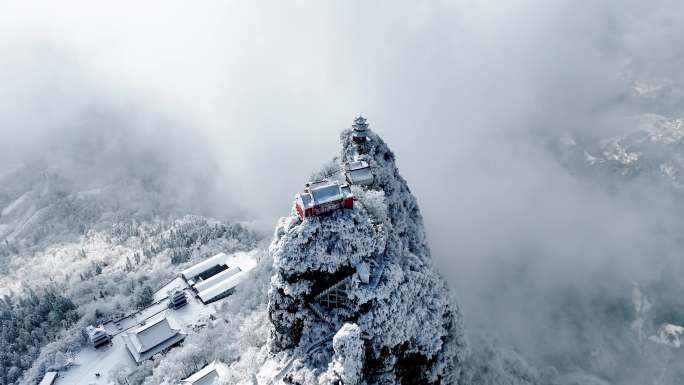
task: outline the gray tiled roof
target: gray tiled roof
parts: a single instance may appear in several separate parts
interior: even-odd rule
[[[140,327],[122,335],[127,348],[137,363],[147,359],[178,342],[182,341],[186,336],[164,312],[153,320]]]

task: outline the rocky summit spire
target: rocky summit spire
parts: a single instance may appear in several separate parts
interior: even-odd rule
[[[341,133],[341,156],[334,158],[335,167],[327,167],[325,181],[308,184],[298,196],[290,215],[280,219],[270,249],[274,262],[274,272],[269,293],[269,314],[272,325],[269,342],[271,352],[289,354],[300,363],[286,375],[294,383],[367,384],[447,384],[456,382],[467,350],[460,309],[453,300],[445,283],[433,269],[422,220],[416,200],[396,167],[394,154],[377,134],[367,129],[366,119],[359,116],[355,125]],[[363,126],[366,140],[359,143],[357,126]],[[307,216],[297,212],[302,204],[309,209]],[[349,175],[350,172],[364,172],[363,178]],[[310,353],[314,350],[328,351],[330,355]],[[351,196],[354,204],[342,203]]]

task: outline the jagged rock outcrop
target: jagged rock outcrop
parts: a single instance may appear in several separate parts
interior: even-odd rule
[[[363,341],[361,337],[361,329],[355,324],[346,323],[340,329],[333,338],[333,349],[335,353],[327,374],[323,375],[323,382],[335,383],[340,382],[349,385],[355,385],[360,383],[362,379],[363,362],[364,358]]]
[[[353,322],[361,334],[364,344],[363,361],[359,365],[365,383],[447,384],[456,382],[467,351],[461,312],[450,294],[446,284],[433,269],[421,215],[416,200],[396,167],[394,154],[377,134],[369,130],[365,143],[352,142],[353,131],[349,128],[341,133],[342,152],[324,172],[328,178],[344,181],[344,162],[361,160],[369,164],[374,178],[371,184],[364,186],[351,185],[356,199],[353,209],[340,209],[323,216],[310,216],[302,220],[293,209],[289,216],[280,219],[270,249],[274,262],[274,269],[269,296],[269,312],[271,323],[270,348],[275,353],[288,350],[304,363],[303,368],[319,374],[324,372],[328,367],[306,356],[307,347],[315,345],[337,333],[346,322]],[[303,375],[290,378],[310,378]]]

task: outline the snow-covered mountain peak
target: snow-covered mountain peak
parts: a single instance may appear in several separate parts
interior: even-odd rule
[[[380,136],[364,127],[360,131],[356,126],[341,133],[342,154],[316,176],[343,184],[348,182],[355,199],[352,207],[338,206],[325,206],[317,200],[316,184],[311,184],[298,196],[290,215],[279,220],[270,250],[275,265],[269,295],[269,315],[272,323],[270,345],[272,351],[290,354],[302,364],[287,376],[297,383],[310,383],[303,378],[318,377],[323,383],[355,378],[359,381],[407,383],[450,383],[459,377],[461,363],[467,352],[460,310],[451,297],[444,281],[432,269],[422,218],[416,202],[395,164],[395,156]],[[342,355],[359,353],[354,349],[335,348],[335,356],[330,360],[314,360],[306,353],[308,349],[331,341],[333,335],[339,335],[339,340],[352,338],[344,330],[360,330],[364,347],[363,359],[354,370],[361,373],[360,377],[346,372],[351,358]],[[349,172],[356,169],[370,170],[373,179],[364,178],[364,183],[354,183],[355,177]],[[310,207],[313,214],[307,214],[296,205]],[[315,215],[316,210],[327,211],[322,215]],[[356,346],[353,337],[349,343]],[[326,196],[327,205],[332,201]]]

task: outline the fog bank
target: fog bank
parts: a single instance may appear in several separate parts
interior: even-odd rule
[[[646,285],[657,280],[663,268],[680,269],[680,198],[648,180],[631,180],[615,190],[562,165],[550,144],[568,133],[589,142],[631,129],[625,118],[645,112],[682,116],[675,90],[652,104],[633,102],[633,81],[664,81],[676,90],[684,81],[682,48],[684,3],[672,1],[602,1],[589,4],[517,0],[496,5],[479,1],[363,3],[208,2],[191,9],[183,2],[152,3],[3,5],[0,15],[0,158],[5,166],[39,156],[76,162],[98,161],[91,167],[125,173],[136,168],[118,168],[119,158],[153,159],[169,170],[168,181],[176,175],[200,175],[199,181],[178,180],[189,208],[218,216],[239,215],[272,223],[287,211],[309,173],[337,152],[338,133],[361,111],[397,154],[398,164],[421,205],[436,262],[456,289],[470,326],[484,325],[542,364],[571,366],[583,360],[594,336],[618,316],[615,309],[596,315],[587,303],[623,304],[629,300],[632,281]],[[98,155],[82,157],[76,148],[90,148]],[[198,205],[196,191],[214,192]]]

